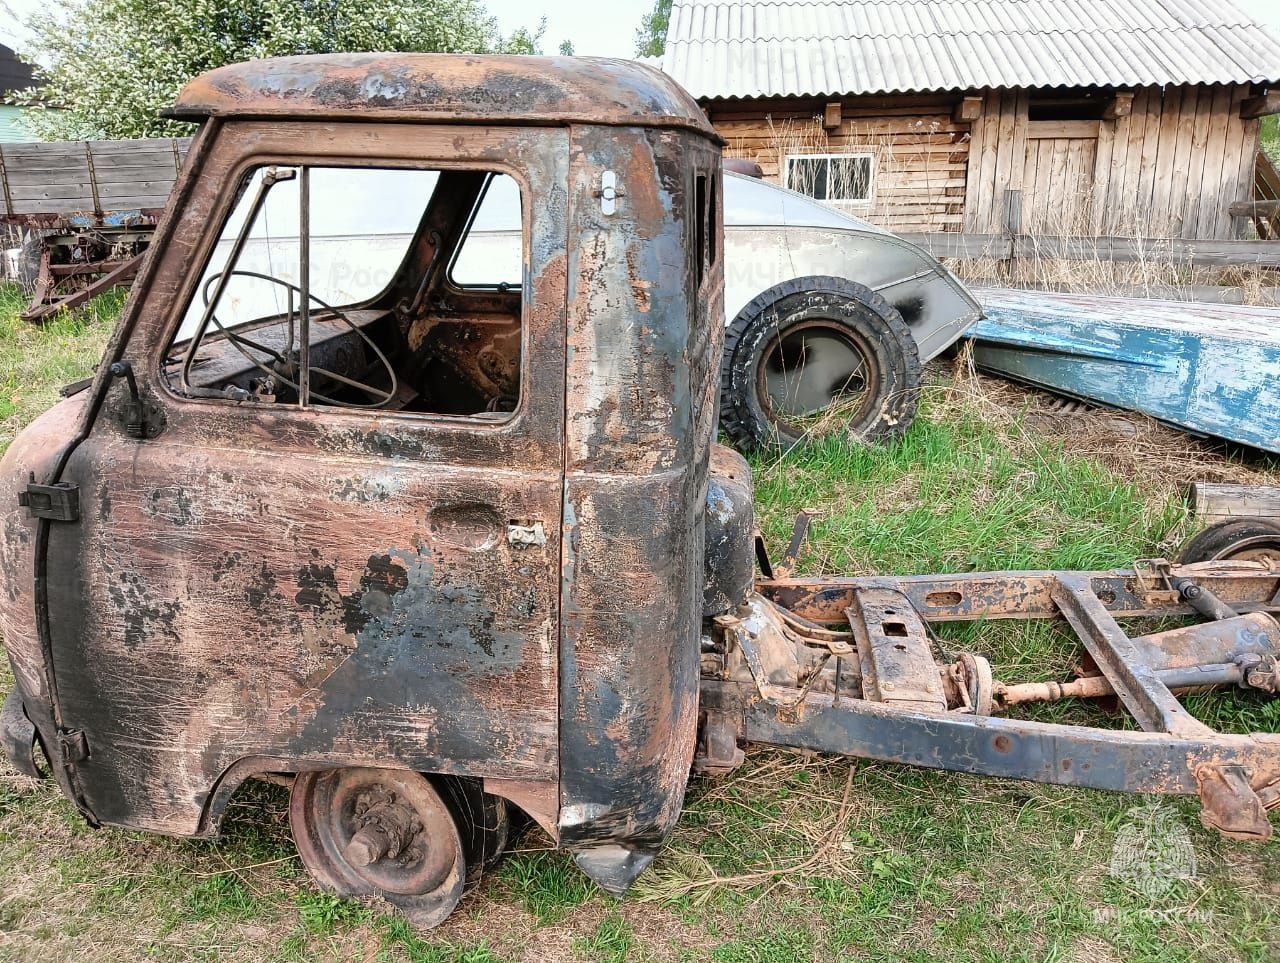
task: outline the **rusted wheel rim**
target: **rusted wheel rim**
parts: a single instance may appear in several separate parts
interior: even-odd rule
[[[409,771],[368,768],[347,768],[298,774],[290,799],[290,824],[302,862],[321,885],[345,896],[378,896],[389,900],[419,926],[431,926],[443,921],[461,898],[466,872],[464,849],[454,818],[447,804],[425,776]]]
[[[857,422],[874,399],[879,370],[874,350],[846,326],[823,318],[811,318],[782,328],[766,346],[758,370],[758,394],[763,408],[775,419],[798,433],[817,430],[820,435],[838,425],[825,423],[830,419],[842,425]]]
[[[1236,540],[1211,556],[1211,561],[1245,561],[1269,563],[1273,565],[1280,565],[1280,532],[1273,534],[1256,535]]]
[[[1273,538],[1261,537],[1248,540],[1240,546],[1234,547],[1224,558],[1234,561],[1246,561],[1269,562],[1275,565],[1280,565],[1280,535]]]

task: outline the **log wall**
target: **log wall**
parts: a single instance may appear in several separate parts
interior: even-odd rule
[[[827,99],[723,101],[706,105],[710,119],[727,141],[726,156],[745,157],[760,163],[768,180],[781,184],[785,155],[809,153],[871,153],[875,159],[874,197],[872,203],[839,205],[843,209],[897,231],[961,231],[970,125],[952,121],[953,95],[844,99],[839,126],[827,131],[822,123]]]
[[[706,111],[727,142],[726,154],[757,160],[769,180],[780,184],[786,154],[868,152],[876,158],[875,191],[872,203],[840,205],[846,210],[897,231],[923,232],[1018,233],[1222,239],[1239,237],[1248,224],[1227,214],[1230,203],[1252,197],[1254,158],[1258,147],[1259,121],[1241,119],[1241,104],[1250,93],[1247,84],[1136,89],[1128,114],[1101,120],[1028,120],[1032,96],[1027,90],[985,91],[981,114],[972,122],[954,120],[963,93],[845,98],[841,102],[840,125],[827,129],[822,121],[830,98],[758,99],[708,102]]]

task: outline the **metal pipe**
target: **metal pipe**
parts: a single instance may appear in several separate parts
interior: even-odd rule
[[[1103,675],[1083,677],[1069,682],[1024,683],[1009,685],[996,683],[995,696],[998,703],[1003,707],[1034,702],[1055,702],[1070,698],[1100,698],[1116,694],[1110,683]],[[1187,690],[1211,687],[1240,685],[1244,676],[1244,667],[1235,663],[1218,664],[1159,670],[1155,673],[1160,682],[1171,690]]]
[[[303,166],[300,173],[299,190],[299,256],[300,260],[299,271],[300,302],[299,307],[300,368],[299,377],[299,405],[304,408],[308,406],[310,397],[310,251],[310,168]]]
[[[264,174],[241,229],[224,263],[212,296],[207,302],[199,323],[188,344],[180,375],[180,384],[185,394],[191,390],[190,373],[196,351],[204,337],[211,319],[234,272],[234,267],[263,207],[268,191],[278,182],[292,179],[296,175],[293,170],[283,171],[273,168]]]
[[[1173,587],[1178,591],[1181,598],[1200,614],[1211,620],[1227,620],[1235,617],[1240,613],[1226,604],[1210,591],[1191,578],[1174,576],[1170,581]]]

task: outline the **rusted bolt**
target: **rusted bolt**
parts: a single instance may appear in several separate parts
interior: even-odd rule
[[[1012,749],[1012,740],[1006,735],[1001,734],[996,736],[994,740],[994,746],[997,751],[1003,753],[1009,753]]]

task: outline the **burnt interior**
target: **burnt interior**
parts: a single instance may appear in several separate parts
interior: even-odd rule
[[[509,283],[479,287],[455,285],[449,273],[492,178],[493,172],[443,170],[400,264],[389,285],[377,296],[360,304],[332,306],[310,298],[308,384],[311,404],[439,414],[499,418],[516,409],[520,392],[523,290]],[[289,293],[290,310],[234,327],[220,325],[215,304],[212,321],[195,345],[185,386],[180,375],[191,343],[176,340],[165,359],[165,374],[175,392],[193,397],[219,397],[242,403],[299,404],[302,380],[301,289],[286,278],[238,269],[230,263],[229,272],[274,283]],[[206,290],[216,284],[218,273],[204,283]]]

